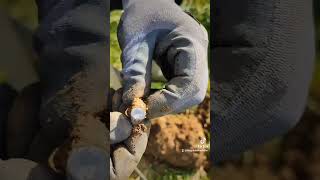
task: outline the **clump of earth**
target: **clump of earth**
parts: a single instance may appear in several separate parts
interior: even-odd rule
[[[173,115],[169,115],[158,118],[152,121],[152,124],[147,148],[146,153],[147,156],[161,162],[164,162],[174,167],[192,169],[207,166],[208,159],[205,151],[189,152],[191,150],[195,150],[200,149],[209,151],[208,147],[205,145],[209,144],[209,140],[206,139],[205,131],[206,131],[204,122],[207,122],[202,118],[209,117],[209,106],[203,106],[199,105],[198,108],[181,114]],[[204,107],[208,108],[208,111],[202,110],[203,115],[199,115],[199,109]],[[207,103],[206,101],[203,103]],[[203,114],[207,113],[207,115]]]

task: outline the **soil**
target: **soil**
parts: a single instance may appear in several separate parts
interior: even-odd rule
[[[171,165],[176,167],[187,168],[196,168],[204,165],[205,161],[207,160],[206,156],[204,152],[186,152],[182,153],[182,149],[195,149],[198,144],[199,146],[201,138],[205,137],[204,130],[201,124],[195,115],[169,115],[156,119],[152,124],[146,154],[152,156],[158,160],[163,161]]]
[[[132,103],[132,108],[131,106],[132,109],[137,108],[141,108],[145,110],[146,112],[147,108],[146,105],[142,99],[138,98],[134,98],[133,102]]]
[[[146,151],[146,158],[152,162],[157,161],[166,163],[174,167],[189,169],[193,169],[206,166],[208,164],[208,160],[206,152],[182,152],[183,150],[187,150],[198,149],[201,144],[200,140],[207,139],[206,134],[207,129],[203,127],[208,127],[206,119],[210,119],[209,114],[209,98],[207,97],[205,101],[195,109],[191,110],[181,114],[164,116],[153,120],[152,121],[151,129],[148,144]]]
[[[109,92],[100,83],[104,82],[106,78],[97,78],[96,76],[103,72],[91,73],[89,69],[88,72],[82,72],[78,73],[72,77],[67,85],[52,98],[46,101],[46,110],[55,116],[71,125],[71,126],[67,131],[69,132],[64,132],[68,137],[66,141],[62,142],[62,145],[55,150],[49,157],[50,167],[57,172],[65,172],[66,162],[71,151],[77,148],[88,146],[96,146],[109,152],[108,139],[108,129],[105,122],[107,122],[106,110],[107,102],[104,92]]]
[[[132,132],[132,136],[135,136],[140,135],[145,132],[147,131],[147,127],[143,124],[137,124],[139,125],[135,125],[133,128]]]

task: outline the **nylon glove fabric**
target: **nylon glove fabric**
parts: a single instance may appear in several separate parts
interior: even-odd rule
[[[108,65],[109,51],[108,41],[109,31],[109,3],[104,0],[60,0],[56,1],[50,0],[37,0],[39,12],[40,25],[35,35],[35,46],[40,58],[40,74],[42,102],[40,111],[41,127],[40,131],[35,138],[29,150],[28,157],[33,160],[39,162],[47,163],[49,155],[54,163],[53,169],[67,173],[73,179],[77,179],[85,178],[85,176],[79,177],[78,174],[69,174],[75,172],[73,168],[81,168],[90,167],[99,172],[102,163],[98,163],[93,167],[91,162],[87,161],[78,161],[84,163],[73,167],[75,161],[64,158],[58,159],[64,155],[80,158],[86,154],[95,158],[100,157],[100,161],[105,161],[104,165],[108,165],[109,151],[107,128],[105,124],[108,118],[105,112],[107,104],[107,99],[109,80],[109,69]],[[88,177],[90,174],[86,178],[90,179],[95,179],[97,175]],[[70,144],[73,150],[66,149]],[[104,178],[106,174],[102,174],[99,178]]]
[[[172,0],[123,0],[124,11],[118,29],[118,38],[120,46],[122,50],[122,59],[123,69],[122,73],[123,81],[123,107],[128,106],[134,98],[146,98],[148,108],[147,117],[150,119],[171,113],[179,112],[189,107],[200,103],[204,98],[206,93],[208,81],[207,53],[208,37],[205,28],[194,19],[186,13]],[[165,88],[150,95],[151,73],[151,59],[155,60],[162,70],[164,75],[168,81]]]
[[[122,100],[122,88],[120,87],[116,92],[110,91],[110,97],[112,97],[112,100],[109,108],[113,110],[110,114],[110,141],[111,147],[110,156],[110,176],[112,180],[126,180],[132,173],[138,164],[142,156],[145,151],[147,145],[150,128],[150,124],[149,120],[145,120],[143,124],[133,126],[127,116],[119,112],[119,110]],[[120,77],[115,76],[113,81],[121,81]]]
[[[123,141],[128,138],[131,134],[132,130],[132,124],[131,124],[129,119],[123,114],[119,112],[114,112],[110,113],[110,143],[113,144],[119,143]]]
[[[151,125],[149,120],[145,120],[143,123],[133,126],[132,132],[130,137],[120,143],[112,144],[110,154],[111,155],[110,160],[110,180],[127,180],[137,166],[142,156],[145,151],[147,145],[150,128]],[[110,118],[125,118],[125,116],[119,116],[117,112],[111,112]],[[119,121],[114,119],[110,119],[110,121]]]
[[[302,1],[298,0],[242,0],[238,1],[226,0],[214,1],[213,25],[213,42],[211,76],[212,119],[211,134],[211,158],[217,163],[230,158],[256,145],[261,144],[275,137],[283,134],[296,125],[300,118],[305,108],[309,85],[312,77],[315,51],[314,42],[314,32],[311,0]]]

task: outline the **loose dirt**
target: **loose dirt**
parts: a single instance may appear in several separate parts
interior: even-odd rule
[[[194,115],[188,115],[185,114],[181,115],[170,115],[159,118],[155,120],[152,124],[149,140],[146,153],[150,158],[153,158],[159,161],[163,161],[175,167],[186,168],[197,168],[203,166],[207,163],[207,158],[204,152],[182,152],[183,150],[190,149],[196,149],[200,142],[205,136],[204,130],[198,118]]]
[[[135,125],[133,128],[132,132],[132,136],[135,136],[140,135],[145,132],[147,131],[147,127],[143,124],[137,124],[139,125]]]
[[[152,120],[151,129],[148,144],[146,151],[146,158],[151,162],[157,161],[159,162],[163,162],[174,167],[189,169],[195,169],[201,167],[206,167],[208,164],[208,160],[207,153],[203,151],[201,152],[181,152],[184,151],[198,149],[210,150],[208,149],[210,148],[201,146],[209,144],[209,138],[205,136],[209,133],[210,123],[210,99],[208,95],[203,102],[195,108],[190,109],[183,113],[175,115],[169,115]],[[203,143],[204,138],[206,138],[204,144],[201,144],[201,139]]]

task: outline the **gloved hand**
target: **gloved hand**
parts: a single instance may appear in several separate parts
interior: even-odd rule
[[[6,152],[5,156],[8,160],[0,160],[0,179],[3,180],[61,180],[65,179],[48,168],[45,164],[41,164],[28,160],[25,156],[34,135],[38,131],[39,123],[37,116],[39,112],[40,99],[39,92],[39,84],[32,84],[23,89],[16,97],[10,110],[7,109],[7,113],[9,112],[8,118],[4,120],[4,124],[8,125],[2,130],[6,133],[1,133],[6,137],[1,137],[1,141],[5,142]]]
[[[150,123],[149,120],[145,120],[143,123],[133,126],[130,137],[123,141],[122,140],[126,137],[127,133],[115,133],[114,136],[114,140],[111,139],[110,163],[110,180],[127,180],[134,170],[138,164],[142,156],[145,151],[147,144],[150,127]],[[122,125],[124,121],[130,122],[125,116],[118,112],[111,112],[110,117],[110,122],[118,122],[122,121]],[[116,131],[122,131],[124,127],[122,126],[117,126],[119,129]],[[113,137],[111,137],[112,131],[109,137],[112,139]],[[115,130],[115,128],[109,130]],[[120,143],[114,143],[116,142],[122,142]],[[112,125],[109,126],[112,127]]]
[[[107,128],[105,124],[108,115],[106,112],[109,77],[109,68],[107,63],[109,56],[108,38],[109,34],[109,3],[104,0],[38,0],[37,3],[39,11],[40,25],[35,35],[35,47],[39,55],[40,59],[41,99],[40,117],[41,125],[39,132],[31,145],[28,158],[38,162],[47,162],[50,155],[50,164],[53,169],[60,172],[65,172],[70,178],[79,180],[84,178],[97,180],[103,179],[107,176],[104,170],[109,162],[109,146]],[[79,171],[79,169],[90,169],[90,173],[83,171]],[[97,163],[93,163],[92,159],[95,159]]]
[[[208,37],[205,28],[189,15],[182,10],[173,0],[123,0],[124,10],[118,29],[118,39],[122,50],[123,78],[123,94],[122,98],[123,102],[122,107],[122,111],[129,105],[134,98],[146,98],[148,109],[147,116],[149,119],[172,113],[178,112],[201,102],[204,98],[206,93],[208,81],[207,53],[208,41]],[[150,95],[151,73],[151,67],[152,59],[154,59],[162,70],[164,75],[168,81],[165,88]]]
[[[308,88],[311,80],[315,53],[313,11],[313,0],[304,1],[296,0],[256,0],[252,1],[242,0],[221,0],[213,2],[213,26],[214,46],[212,50],[212,60],[211,97],[212,101],[211,110],[212,123],[211,130],[211,159],[217,163],[235,156],[257,145],[265,142],[283,134],[296,125],[304,111],[308,94]]]

